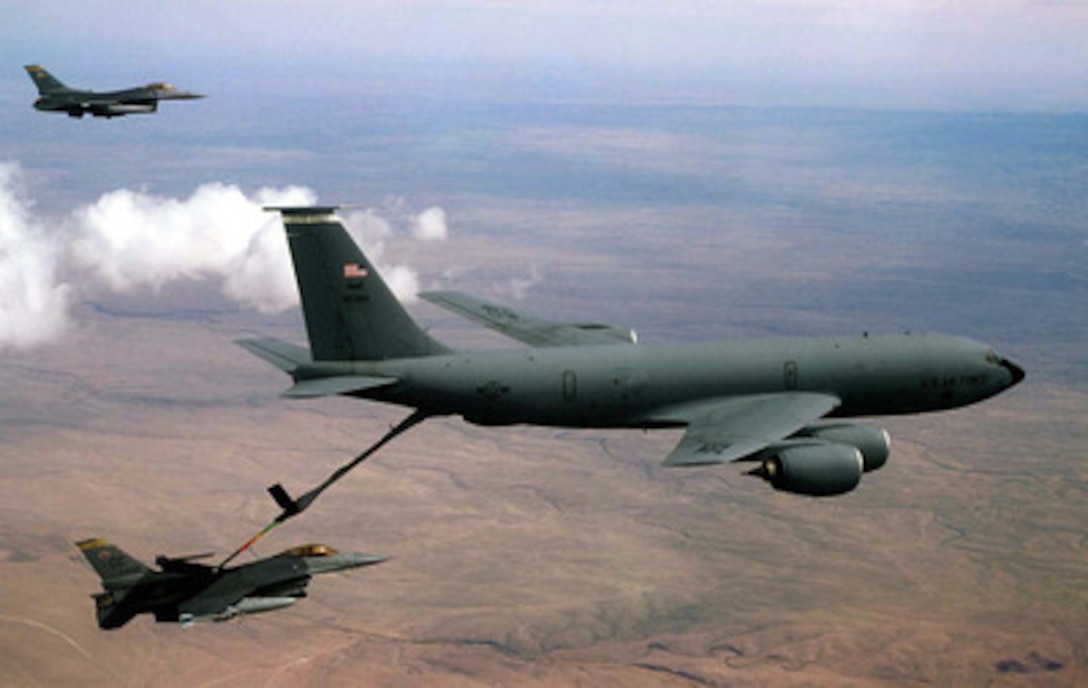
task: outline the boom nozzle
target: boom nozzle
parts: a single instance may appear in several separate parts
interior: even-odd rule
[[[279,483],[268,487],[268,492],[276,502],[284,511],[277,520],[281,521],[298,514],[301,510],[300,505],[294,500],[289,495],[283,486]]]

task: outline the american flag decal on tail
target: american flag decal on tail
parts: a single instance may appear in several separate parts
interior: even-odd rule
[[[364,278],[368,275],[368,271],[357,263],[354,262],[344,263],[343,270],[343,277],[346,279],[360,279]]]

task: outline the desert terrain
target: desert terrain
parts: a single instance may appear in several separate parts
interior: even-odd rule
[[[399,439],[328,493],[308,514],[274,531],[256,547],[262,556],[311,540],[392,557],[380,567],[315,578],[309,598],[282,612],[185,630],[141,617],[114,633],[97,630],[90,597],[99,581],[71,542],[89,536],[106,537],[140,558],[214,550],[225,556],[278,512],[264,488],[279,480],[295,493],[319,481],[400,418],[401,410],[341,399],[301,403],[277,398],[287,380],[230,342],[253,332],[299,339],[298,317],[192,310],[154,316],[84,305],[78,330],[60,344],[32,353],[6,356],[2,364],[0,503],[0,683],[6,686],[73,685],[619,685],[1078,685],[1088,681],[1087,491],[1088,393],[1048,382],[1030,383],[980,406],[938,415],[884,420],[893,436],[893,459],[855,492],[840,499],[814,500],[775,493],[736,467],[667,470],[658,465],[679,434],[472,427],[455,418],[431,420]],[[446,317],[419,305],[421,319]]]
[[[1088,285],[1084,116],[692,106],[537,99],[480,100],[478,94],[385,93],[360,75],[331,71],[308,90],[249,87],[211,54],[219,84],[186,80],[216,97],[135,122],[42,121],[16,89],[0,112],[5,149],[23,171],[0,186],[0,275],[22,266],[20,249],[43,237],[58,258],[47,283],[69,299],[64,328],[48,341],[0,349],[0,686],[1088,686]],[[473,427],[456,418],[432,419],[400,438],[255,547],[261,557],[310,541],[391,557],[380,566],[316,578],[307,599],[279,612],[186,629],[140,617],[116,632],[98,630],[91,597],[100,583],[72,541],[103,536],[144,561],[212,550],[225,557],[279,513],[265,489],[278,481],[297,496],[383,434],[406,411],[345,399],[285,401],[286,377],[232,344],[235,338],[264,335],[305,342],[298,309],[267,316],[224,296],[222,262],[207,227],[219,210],[200,203],[209,189],[259,208],[258,188],[310,186],[322,202],[367,204],[389,220],[385,262],[413,267],[423,288],[458,289],[548,318],[636,328],[643,343],[912,329],[958,333],[989,342],[1028,371],[1024,384],[980,405],[943,414],[877,419],[892,435],[892,458],[850,495],[821,501],[777,493],[736,466],[669,471],[660,465],[680,433]],[[145,280],[113,287],[84,250],[87,217],[118,198],[152,212],[100,225],[98,237],[131,237],[159,259],[119,250],[110,267],[148,263]],[[455,346],[499,346],[506,342],[425,303],[410,311],[439,338]],[[445,209],[451,231],[443,243],[412,243],[410,219],[431,206]],[[209,258],[163,277],[178,261],[164,247]],[[7,316],[8,334],[38,323]],[[260,63],[258,85],[281,78]]]

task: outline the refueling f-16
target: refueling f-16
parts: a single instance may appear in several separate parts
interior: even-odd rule
[[[103,591],[94,595],[99,627],[103,629],[118,629],[138,614],[151,613],[158,622],[179,622],[185,627],[199,620],[225,621],[238,616],[282,609],[305,597],[307,585],[312,575],[373,565],[384,561],[386,557],[357,553],[342,553],[323,545],[307,545],[290,549],[274,556],[231,568],[201,564],[196,561],[213,555],[204,554],[175,558],[159,555],[155,561],[160,570],[154,570],[103,539],[88,539],[76,543],[102,580]]]

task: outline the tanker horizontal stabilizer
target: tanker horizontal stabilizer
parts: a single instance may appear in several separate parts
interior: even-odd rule
[[[525,315],[506,306],[490,303],[466,294],[450,291],[434,291],[418,294],[421,298],[528,345],[539,347],[578,346],[628,344],[636,344],[637,337],[632,330],[622,330],[605,324],[553,322]]]
[[[303,365],[312,363],[312,358],[308,349],[272,338],[237,339],[235,343],[283,371],[292,373]]]
[[[385,377],[351,376],[339,376],[304,380],[299,382],[280,395],[287,398],[312,398],[339,395],[346,395],[391,385],[397,382],[397,378]]]

